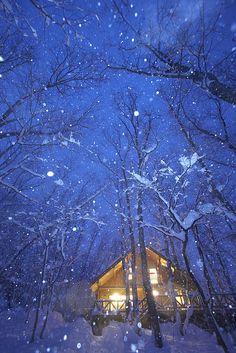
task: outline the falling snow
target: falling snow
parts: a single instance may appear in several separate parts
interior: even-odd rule
[[[0,7],[1,25],[0,48],[1,115],[0,122],[0,198],[1,202],[0,243],[0,352],[7,353],[111,353],[152,353],[156,352],[209,353],[235,352],[236,274],[235,244],[236,224],[236,136],[235,113],[236,104],[235,67],[236,42],[235,1],[137,1],[59,0],[40,1],[2,0]],[[134,307],[136,289],[140,307]],[[163,349],[156,348],[163,337]]]
[[[52,171],[48,171],[47,174],[48,177],[53,177],[54,176],[54,172]]]

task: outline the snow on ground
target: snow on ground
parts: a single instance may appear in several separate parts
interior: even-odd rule
[[[65,323],[60,314],[55,312],[51,314],[45,334],[43,339],[38,339],[33,343],[26,343],[29,339],[32,326],[32,317],[27,325],[25,322],[26,318],[26,314],[22,309],[18,309],[13,312],[5,311],[0,313],[0,353],[99,353],[152,353],[156,352],[167,353],[223,353],[223,351],[216,343],[215,337],[193,325],[190,325],[186,336],[181,338],[176,327],[170,323],[162,324],[162,330],[164,338],[164,349],[159,349],[154,346],[150,330],[143,330],[142,336],[137,336],[130,325],[112,321],[108,327],[104,328],[102,337],[93,336],[89,323],[81,318],[72,323]]]

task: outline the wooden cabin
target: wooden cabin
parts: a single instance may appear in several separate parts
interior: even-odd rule
[[[116,261],[91,283],[91,289],[96,295],[97,302],[100,302],[101,306],[108,309],[108,311],[115,310],[123,310],[125,307],[126,294],[125,275],[123,267],[122,258],[120,258]],[[149,274],[154,296],[158,304],[166,307],[171,305],[170,299],[168,296],[168,259],[166,258],[151,247],[146,247]],[[189,304],[189,293],[196,289],[190,278],[186,273],[186,272],[178,268],[170,262],[173,278],[173,282],[176,295],[176,300],[180,306]],[[144,300],[145,296],[142,280],[141,261],[139,247],[136,252],[136,270],[137,284],[138,298],[141,303]],[[131,266],[129,266],[129,271],[128,278],[130,286],[130,297],[132,301],[132,275]],[[131,252],[128,252],[125,259],[127,264],[131,264]]]

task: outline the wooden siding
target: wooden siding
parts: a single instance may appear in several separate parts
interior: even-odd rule
[[[124,274],[122,264],[122,260],[115,262],[114,266],[112,266],[100,277],[93,283],[91,287],[92,291],[96,294],[97,299],[109,299],[111,295],[114,295],[114,293],[124,296],[126,295],[125,286]],[[157,273],[157,277],[158,283],[152,285],[153,290],[157,291],[159,295],[167,295],[168,289],[168,279],[167,260],[159,255],[155,252],[148,248],[146,248],[148,265],[149,270],[152,269],[156,269]],[[194,288],[188,276],[185,275],[184,272],[172,266],[173,275],[174,279],[174,285],[176,290],[179,295],[184,293],[188,290]],[[142,281],[141,260],[140,254],[137,252],[136,267],[137,285],[138,291],[138,295],[140,301],[144,298],[144,293]],[[127,253],[127,259],[129,260],[131,255]],[[131,280],[130,281],[130,287],[131,285]]]

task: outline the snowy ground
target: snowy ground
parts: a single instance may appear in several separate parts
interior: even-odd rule
[[[128,324],[113,322],[103,330],[103,337],[96,337],[92,334],[90,325],[82,318],[72,323],[65,323],[59,313],[52,313],[45,333],[45,338],[42,340],[37,339],[35,343],[28,344],[32,322],[25,324],[26,314],[21,308],[13,312],[4,312],[0,313],[0,353],[104,353],[126,353],[130,352],[141,353],[152,353],[160,351],[162,353],[222,353],[223,351],[217,344],[214,336],[200,329],[193,325],[190,325],[187,334],[184,338],[179,336],[178,332],[174,325],[170,324],[163,324],[162,329],[164,340],[164,348],[160,350],[154,346],[150,330],[144,330],[141,337],[137,336]]]

